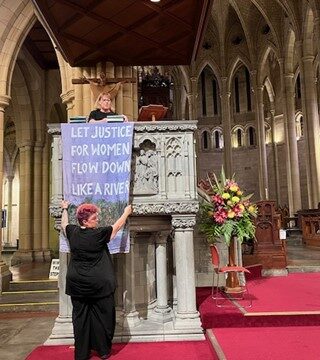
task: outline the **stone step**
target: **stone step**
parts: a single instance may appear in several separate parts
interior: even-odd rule
[[[287,268],[288,272],[291,273],[301,273],[320,272],[320,266],[312,265],[301,265],[297,266],[293,265],[288,265]]]
[[[297,246],[302,246],[303,244],[302,238],[300,237],[290,237],[285,239],[286,243],[286,244],[290,246],[290,245]]]
[[[9,286],[10,291],[19,291],[40,290],[57,290],[58,286],[58,282],[59,281],[55,280],[45,279],[47,280],[37,280],[15,281],[11,281],[10,284],[10,288]]]
[[[0,298],[0,312],[40,312],[44,311],[53,312],[58,312],[59,308],[59,294],[57,289],[53,289],[51,290],[41,290],[15,291],[3,292]]]

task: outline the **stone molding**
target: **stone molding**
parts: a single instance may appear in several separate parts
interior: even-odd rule
[[[185,132],[186,131],[195,131],[197,128],[197,122],[195,121],[181,122],[175,121],[174,123],[172,122],[168,122],[162,121],[164,122],[152,124],[148,123],[135,123],[135,124],[134,128],[135,132],[168,132],[181,131]]]
[[[199,204],[196,200],[192,202],[178,202],[172,203],[168,202],[158,203],[150,203],[142,204],[137,203],[133,204],[133,215],[168,214],[174,214],[172,213],[181,214],[196,214],[199,209]]]

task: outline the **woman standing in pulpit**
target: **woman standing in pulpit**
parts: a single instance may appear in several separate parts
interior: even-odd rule
[[[108,122],[108,116],[117,115],[112,109],[112,101],[110,93],[107,93],[103,92],[98,96],[97,103],[97,109],[92,111],[91,112],[88,118],[88,122],[90,123],[97,122]],[[126,116],[122,115],[124,119],[125,122],[129,121],[128,120]]]
[[[115,313],[114,294],[116,287],[116,282],[113,265],[108,248],[107,243],[115,237],[117,233],[124,225],[132,210],[131,205],[127,206],[121,216],[112,226],[98,227],[98,216],[99,208],[92,204],[82,204],[77,209],[76,215],[80,226],[68,224],[68,201],[62,201],[62,211],[61,226],[69,242],[71,255],[66,277],[66,294],[71,296],[73,308],[72,312],[75,346],[75,360],[89,360],[91,350],[96,351],[102,359],[107,359],[111,353],[111,348],[115,327]]]

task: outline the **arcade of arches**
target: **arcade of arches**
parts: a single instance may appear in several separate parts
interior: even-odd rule
[[[223,164],[228,174],[235,173],[238,181],[247,191],[255,194],[255,200],[268,198],[275,199],[280,206],[288,205],[291,215],[301,208],[316,208],[320,200],[320,135],[319,124],[320,88],[319,52],[320,48],[320,1],[316,0],[215,0],[202,45],[196,60],[189,66],[158,67],[160,73],[170,77],[170,99],[172,119],[198,120],[197,142],[198,146],[197,172],[200,179],[209,171],[219,171]],[[6,227],[2,228],[2,247],[15,247],[19,238],[19,247],[12,259],[13,263],[48,260],[57,249],[57,235],[49,216],[50,188],[50,136],[47,132],[47,124],[65,122],[71,116],[88,114],[95,104],[88,84],[73,85],[71,79],[84,77],[98,77],[102,71],[109,77],[135,77],[140,68],[128,66],[115,66],[110,63],[98,63],[95,67],[73,68],[66,63],[40,23],[30,0],[0,0],[0,180],[3,184],[1,195],[2,207],[6,216]],[[140,92],[136,83],[124,83],[115,100],[116,112],[126,114],[129,119],[137,119]],[[5,264],[1,261],[2,275],[7,271]]]

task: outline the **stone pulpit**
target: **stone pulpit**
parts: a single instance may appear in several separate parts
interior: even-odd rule
[[[172,340],[200,340],[204,339],[199,316],[196,306],[193,234],[198,208],[196,185],[196,161],[194,133],[196,129],[196,121],[160,121],[156,122],[138,122],[134,124],[131,195],[134,214],[130,218],[130,253],[113,255],[118,284],[116,295],[117,325],[114,342],[118,342],[155,340],[159,341]],[[73,344],[72,315],[71,301],[65,293],[65,278],[69,253],[60,253],[60,269],[59,282],[60,304],[59,313],[51,334],[45,344]],[[62,157],[60,124],[49,124],[49,132],[52,136],[52,195],[50,207],[51,214],[55,219],[55,227],[59,232],[61,213],[60,205],[63,193],[62,184]]]

